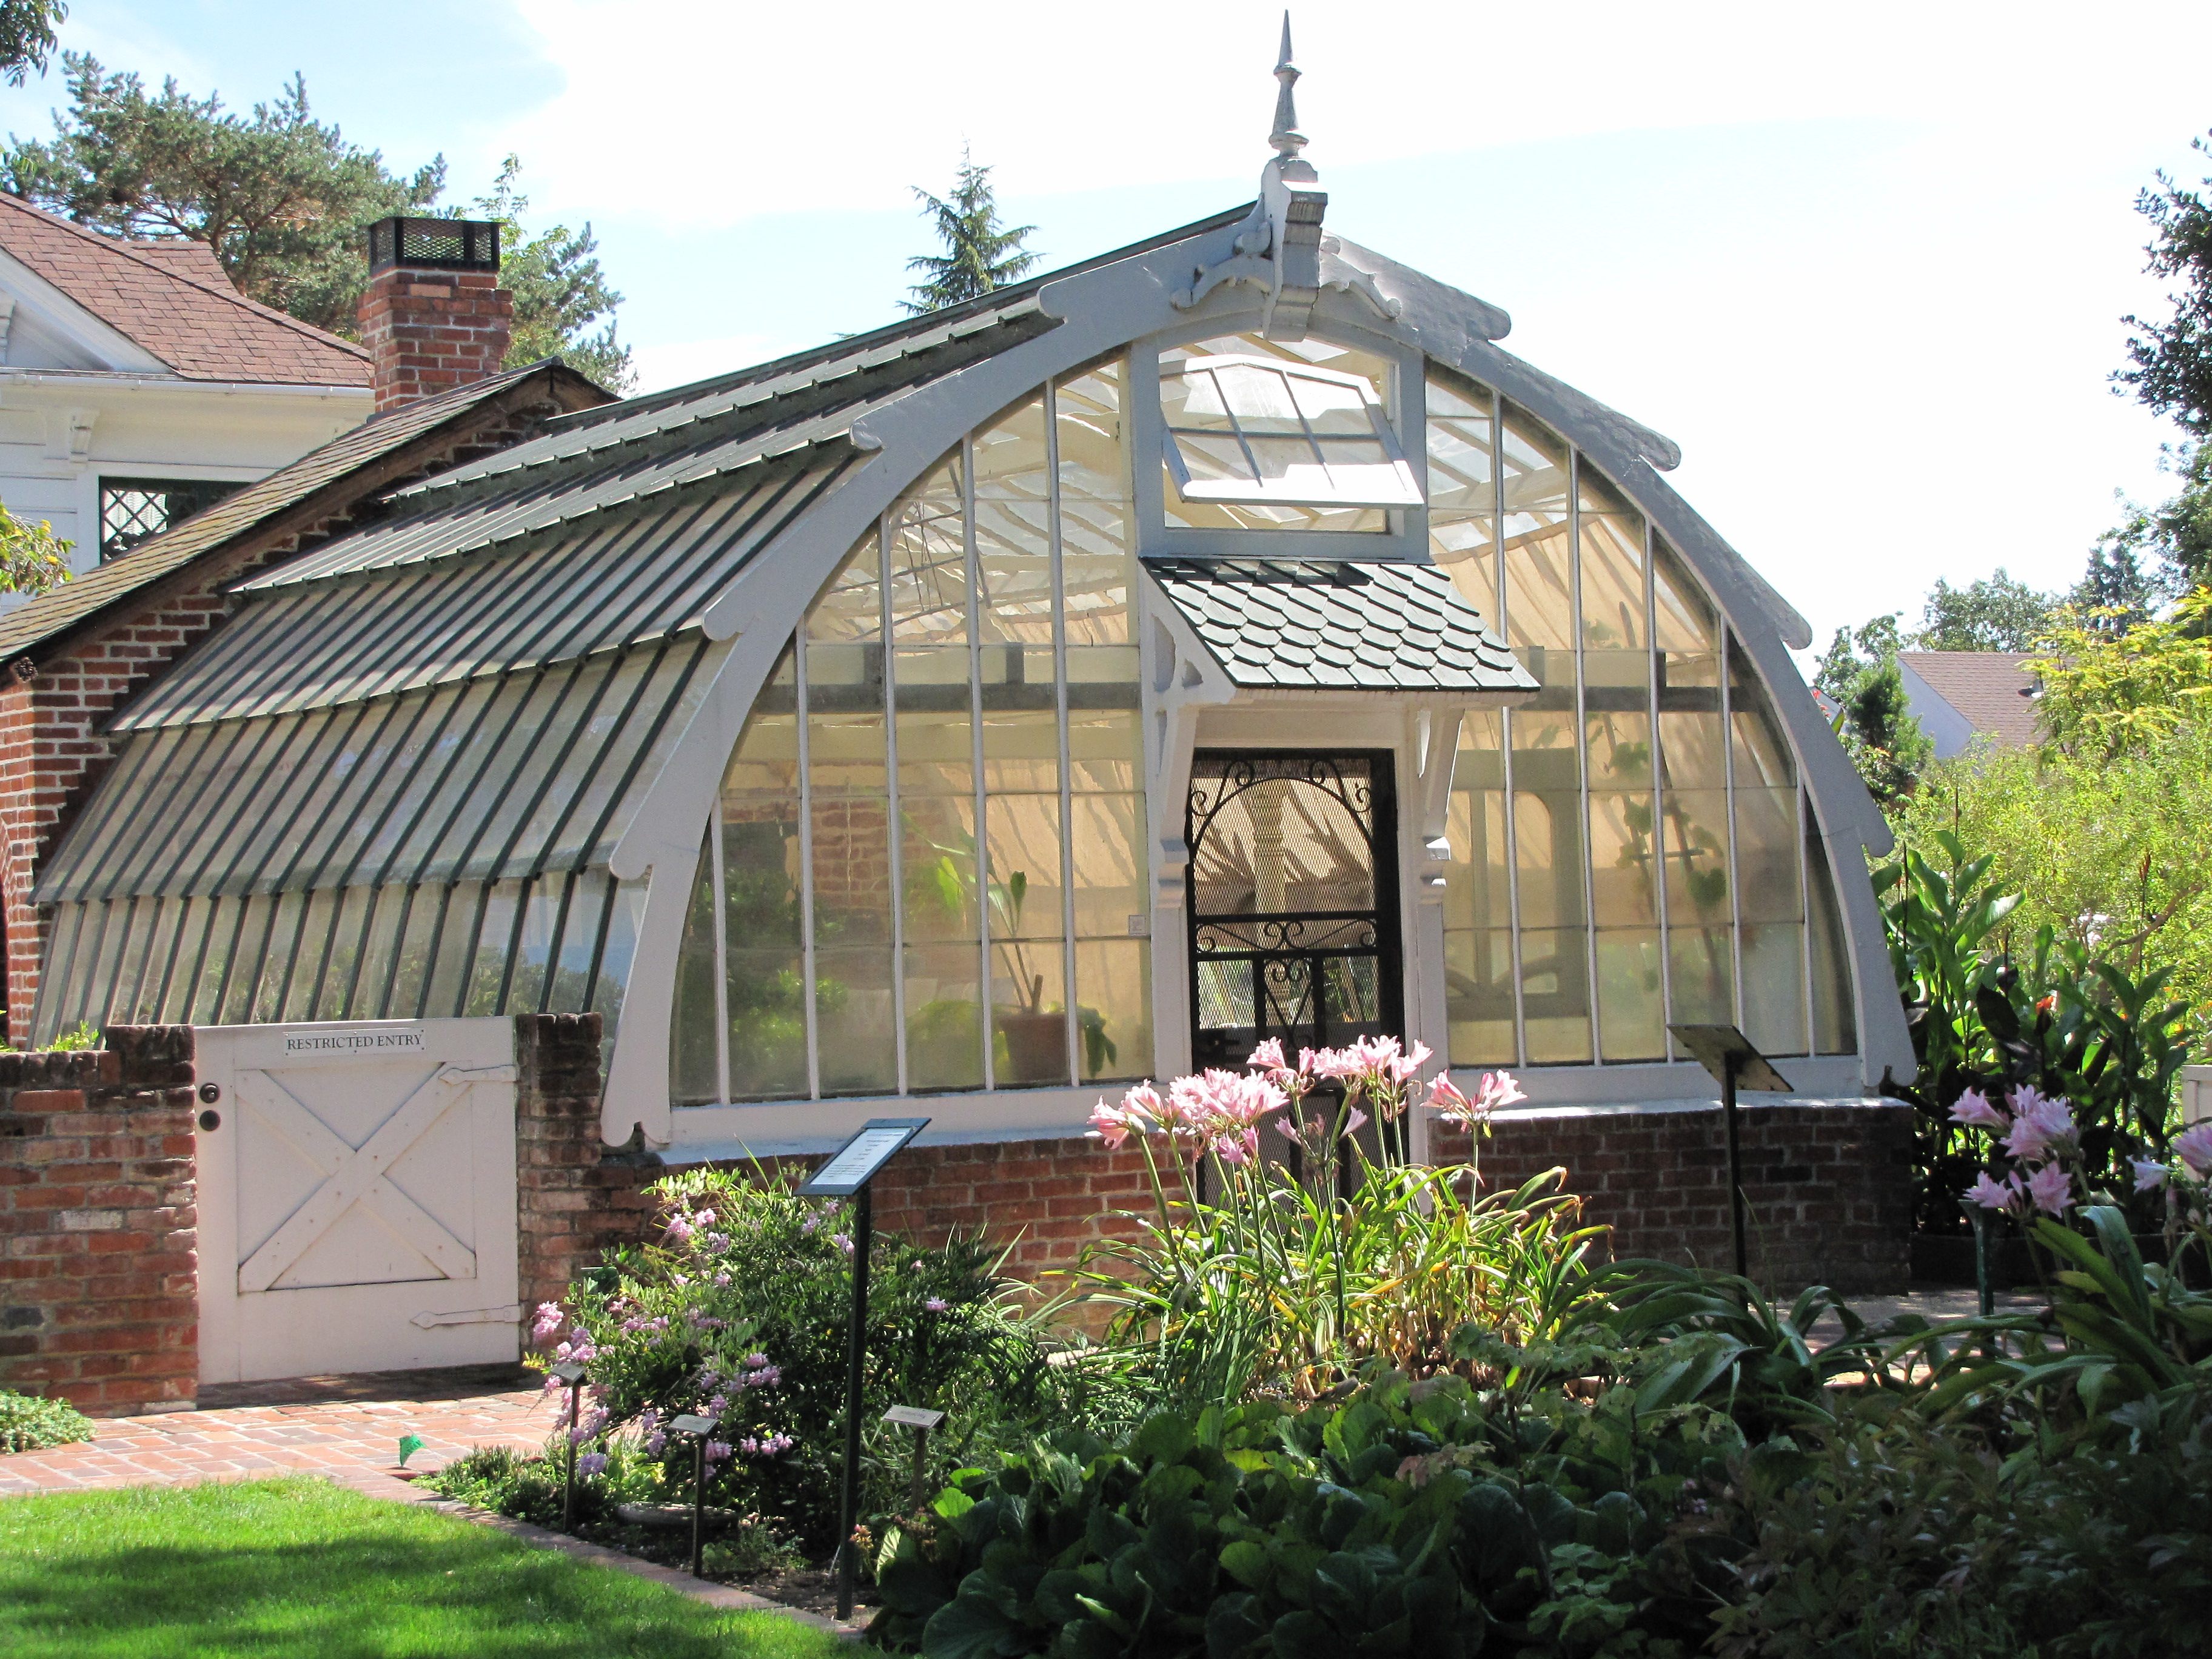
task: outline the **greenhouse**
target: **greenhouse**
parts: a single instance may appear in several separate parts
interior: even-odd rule
[[[968,303],[735,374],[561,417],[546,434],[410,487],[380,521],[250,580],[231,621],[110,722],[117,756],[39,883],[54,916],[32,1040],[79,1023],[249,1024],[599,1012],[607,1036],[603,1136],[704,1156],[819,1148],[894,1108],[970,1140],[1076,1135],[1105,1085],[1241,1060],[1260,1037],[1315,1045],[1401,1032],[1463,1069],[1510,1066],[1536,1102],[1630,1104],[1713,1098],[1669,1022],[1737,1023],[1808,1097],[1856,1098],[1912,1060],[1863,865],[1887,834],[1790,661],[1806,624],[1664,482],[1675,446],[1505,352],[1504,312],[1324,230],[1327,203],[1289,106],[1289,70],[1258,202]]]

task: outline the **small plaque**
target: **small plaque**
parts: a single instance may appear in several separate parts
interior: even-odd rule
[[[1728,1025],[1677,1024],[1668,1026],[1677,1042],[1688,1049],[1717,1082],[1725,1082],[1725,1074],[1731,1067],[1740,1087],[1755,1091],[1790,1093],[1793,1088],[1736,1028]]]
[[[933,1429],[945,1419],[945,1412],[903,1405],[893,1405],[884,1413],[882,1420],[887,1423],[924,1430]]]
[[[283,1052],[286,1059],[356,1057],[363,1055],[421,1054],[425,1048],[425,1032],[420,1024],[378,1025],[359,1029],[287,1030],[283,1037]]]
[[[668,1423],[667,1427],[677,1433],[703,1437],[714,1431],[718,1425],[717,1419],[694,1414],[685,1414],[676,1417]]]
[[[1129,937],[1144,937],[1149,933],[1150,917],[1142,913],[1132,913],[1127,916],[1127,932]]]
[[[869,1121],[797,1190],[800,1196],[848,1197],[862,1189],[889,1159],[910,1141],[931,1120],[925,1118]]]
[[[574,1384],[582,1381],[586,1375],[586,1366],[583,1361],[569,1360],[551,1367],[550,1375],[565,1384]]]

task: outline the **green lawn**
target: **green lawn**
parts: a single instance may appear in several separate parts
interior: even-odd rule
[[[654,1659],[827,1659],[844,1646],[826,1634],[768,1613],[722,1613],[616,1570],[580,1564],[434,1511],[361,1496],[309,1477],[0,1498],[0,1651],[60,1659],[598,1659],[623,1655]]]

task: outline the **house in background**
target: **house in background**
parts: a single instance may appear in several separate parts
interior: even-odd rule
[[[112,754],[100,724],[224,619],[230,584],[380,519],[392,494],[429,474],[483,458],[538,434],[550,419],[611,401],[611,395],[555,360],[503,373],[512,298],[497,286],[496,226],[470,222],[392,219],[371,227],[371,279],[360,309],[368,352],[331,339],[332,363],[370,376],[337,406],[343,429],[293,462],[249,483],[197,486],[228,492],[218,503],[172,528],[139,520],[148,534],[69,582],[0,615],[0,899],[7,976],[7,1031],[26,1031],[49,921],[29,896],[50,848]],[[190,399],[222,397],[203,382],[170,387],[161,408],[173,451],[189,447],[198,411]],[[205,264],[210,287],[221,274],[200,243],[130,245],[118,257]],[[271,325],[256,342],[281,348],[274,374],[296,360],[282,331]],[[181,512],[189,491],[167,492],[169,515]],[[314,399],[292,397],[288,412],[301,418]],[[0,478],[12,507],[17,480]],[[143,421],[127,430],[161,436]]]
[[[94,232],[0,193],[0,499],[20,519],[46,521],[73,545],[72,565],[83,573],[368,420],[376,408],[370,351],[249,300],[236,291],[209,246],[195,240],[125,241]]]
[[[2034,679],[2026,667],[2031,653],[1980,652],[1900,652],[1898,659],[1910,710],[1932,742],[1939,759],[1959,755],[1979,739],[2002,747],[2024,747],[2038,739]]]

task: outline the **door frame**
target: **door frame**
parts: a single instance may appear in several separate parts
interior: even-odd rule
[[[1200,743],[1194,747],[1184,787],[1182,824],[1190,870],[1184,915],[1182,955],[1191,1064],[1198,1066],[1199,999],[1197,866],[1200,847],[1192,817],[1191,802],[1201,765],[1209,759],[1256,760],[1274,763],[1304,761],[1362,762],[1369,766],[1370,811],[1379,1018],[1385,1032],[1402,1036],[1406,1029],[1406,963],[1398,842],[1401,832],[1396,782],[1397,755],[1388,747],[1355,744],[1290,746]]]

